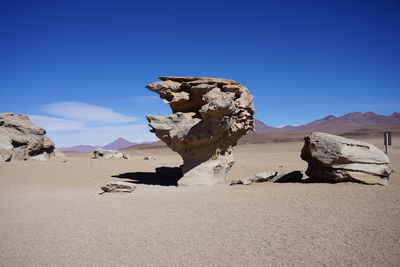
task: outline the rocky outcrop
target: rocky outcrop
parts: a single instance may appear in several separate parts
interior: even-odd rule
[[[324,180],[336,182],[345,181],[356,181],[368,184],[376,184],[387,185],[389,176],[391,172],[389,165],[389,159],[385,153],[376,147],[370,144],[342,137],[320,132],[314,132],[304,138],[305,142],[301,152],[301,158],[308,162],[308,168],[306,174],[310,177],[317,180]]]
[[[213,185],[219,183],[225,183],[225,175],[230,169],[234,162],[232,154],[232,150],[239,138],[248,132],[254,130],[253,107],[253,98],[248,89],[237,82],[232,80],[213,78],[183,77],[159,77],[162,81],[149,84],[145,87],[159,94],[165,103],[170,105],[173,114],[164,116],[147,115],[147,118],[152,131],[174,151],[181,155],[183,159],[182,171],[184,175],[178,182],[179,185]]]
[[[106,150],[101,148],[97,148],[93,153],[93,158],[96,159],[100,158],[107,159],[115,158],[126,159],[130,159],[130,156],[127,154],[125,154],[115,150]]]
[[[47,160],[51,157],[60,156],[59,151],[55,150],[54,142],[48,138],[44,129],[32,123],[26,115],[17,114],[6,112],[8,113],[0,113],[0,162],[5,161],[26,160],[30,159],[44,161],[42,160]]]

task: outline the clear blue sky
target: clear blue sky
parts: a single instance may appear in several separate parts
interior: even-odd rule
[[[371,111],[387,115],[400,109],[400,1],[350,1],[176,1],[21,1],[0,1],[0,72],[1,112],[7,111],[35,115],[34,121],[45,126],[58,145],[104,142],[118,134],[132,141],[142,141],[152,138],[151,134],[128,134],[123,131],[140,131],[145,123],[144,114],[168,114],[170,109],[143,86],[162,75],[223,77],[236,80],[247,86],[255,97],[256,117],[270,125],[277,126],[306,123],[330,114],[338,116],[352,111]],[[108,118],[103,122],[97,117],[103,114]],[[104,136],[95,139],[96,133]]]

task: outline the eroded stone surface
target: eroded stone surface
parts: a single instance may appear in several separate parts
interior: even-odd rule
[[[183,77],[159,77],[162,81],[149,84],[145,87],[159,94],[165,103],[171,106],[173,114],[164,116],[146,115],[153,132],[173,150],[182,156],[183,160],[182,171],[184,175],[178,182],[179,185],[213,185],[219,183],[225,183],[225,175],[230,169],[234,162],[232,154],[232,150],[239,138],[248,132],[254,130],[254,115],[253,98],[248,89],[237,82],[232,80],[215,78]]]
[[[389,159],[385,153],[376,147],[370,144],[330,134],[318,132],[314,132],[305,137],[305,143],[301,153],[301,158],[308,162],[308,168],[306,174],[312,178],[336,182],[345,181],[357,181],[369,184],[375,184],[388,185],[388,178],[391,173],[391,169],[389,166]]]
[[[5,161],[26,160],[30,159],[42,161],[50,159],[52,157],[57,157],[61,155],[55,149],[54,143],[45,135],[46,131],[42,128],[32,123],[26,115],[16,114],[8,112],[6,113],[0,113],[0,161]]]

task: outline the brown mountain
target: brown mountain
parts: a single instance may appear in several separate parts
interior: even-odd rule
[[[256,123],[256,133],[308,133],[314,131],[329,132],[327,133],[339,134],[367,128],[389,125],[395,125],[400,124],[400,113],[393,113],[392,115],[386,116],[370,112],[352,112],[339,117],[337,117],[330,115],[307,124],[298,126],[288,126],[281,128],[270,127],[260,121],[258,123],[264,127],[257,127],[257,122]]]
[[[137,143],[133,143],[127,140],[120,137],[114,141],[104,146],[96,146],[84,145],[80,145],[69,147],[59,147],[58,149],[62,151],[86,152],[91,152],[95,150],[97,148],[101,148],[111,150],[117,150],[125,148],[130,146],[137,145]]]
[[[271,132],[275,132],[280,130],[279,128],[266,125],[265,123],[259,120],[255,119],[255,131],[258,133],[264,133]]]
[[[78,145],[70,147],[58,147],[59,150],[65,152],[71,152],[69,151],[78,152],[91,152],[95,150],[96,148],[100,148],[102,146],[95,146],[85,145],[81,144],[83,145]]]
[[[400,112],[395,112],[388,116],[381,115],[371,112],[352,112],[336,118],[332,114],[304,125],[296,126],[287,126],[280,128],[269,126],[259,120],[255,119],[255,132],[250,133],[239,140],[239,143],[253,143],[276,142],[298,141],[302,140],[305,135],[311,132],[316,131],[326,132],[352,138],[376,137],[381,136],[384,131],[391,131],[394,136],[400,136]],[[167,148],[163,142],[159,141],[155,142],[129,145],[130,142],[120,138],[108,145],[113,145],[115,141],[119,145],[123,144],[120,149],[126,150],[133,149]],[[96,147],[82,145],[70,148],[60,148],[64,151],[93,151]]]
[[[128,147],[134,145],[138,144],[129,141],[125,139],[120,137],[114,141],[102,147],[103,149],[112,150],[116,150]]]
[[[394,113],[389,116],[389,117],[394,118],[400,119],[400,113],[398,112],[394,112]]]
[[[337,117],[330,115],[304,125],[296,126],[286,126],[281,128],[271,127],[256,119],[256,131],[245,136],[240,139],[240,143],[278,142],[293,141],[297,141],[302,140],[305,135],[314,131],[326,132],[352,138],[377,137],[382,135],[384,131],[391,131],[393,135],[400,135],[400,113],[396,112],[388,116],[381,115],[371,112],[352,112],[339,117]]]

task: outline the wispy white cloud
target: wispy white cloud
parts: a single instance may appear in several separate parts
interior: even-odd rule
[[[48,132],[59,132],[74,131],[79,130],[84,128],[85,126],[84,122],[73,120],[58,118],[45,116],[35,115],[28,115],[31,121],[35,124],[43,128]]]
[[[104,145],[111,142],[120,137],[122,137],[130,141],[135,142],[152,141],[157,139],[154,134],[149,132],[149,126],[145,124],[132,124],[138,119],[117,112],[112,109],[80,102],[58,102],[43,106],[42,111],[50,116],[31,114],[29,117],[33,123],[40,126],[46,130],[48,135],[55,143],[57,147],[66,146],[71,146],[80,144],[95,145]]]
[[[148,125],[142,124],[129,124],[127,125],[115,125],[96,127],[86,127],[78,131],[70,132],[49,132],[48,135],[55,143],[57,147],[68,147],[81,144],[90,145],[104,145],[109,143],[120,137],[122,137],[130,141],[134,142],[153,141],[157,140],[154,134],[150,133]]]
[[[130,122],[137,121],[137,118],[125,115],[117,112],[112,109],[103,107],[80,102],[58,102],[43,106],[42,111],[50,115],[57,116],[62,118],[75,120],[88,123],[105,124],[109,124],[126,123]]]

